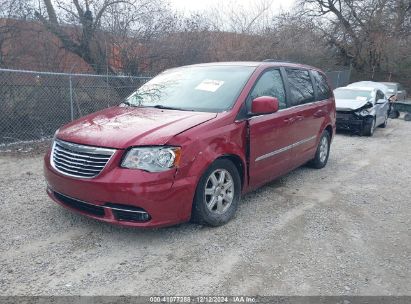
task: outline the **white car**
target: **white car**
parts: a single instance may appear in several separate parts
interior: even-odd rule
[[[393,108],[393,104],[391,104],[397,100],[397,98],[395,94],[394,94],[392,89],[391,89],[387,83],[376,82],[372,81],[362,81],[358,82],[355,82],[348,85],[347,87],[359,88],[368,87],[375,88],[381,90],[385,95],[389,102],[389,106],[388,115],[391,118],[398,118],[400,114],[400,113]]]
[[[355,82],[348,85],[347,86],[347,87],[354,88],[373,88],[381,90],[384,94],[388,100],[389,100],[392,95],[393,95],[389,87],[383,83],[371,81],[362,81],[358,82]]]
[[[372,136],[376,127],[379,126],[384,128],[387,124],[389,111],[389,103],[387,98],[383,91],[379,89],[371,87],[352,87],[348,86],[335,89],[334,91],[337,115],[336,120],[336,125],[338,130],[348,130],[357,132],[363,135]]]
[[[393,82],[380,82],[384,85],[388,87],[388,93],[394,96],[394,101],[405,101],[407,93],[403,86],[401,84]]]

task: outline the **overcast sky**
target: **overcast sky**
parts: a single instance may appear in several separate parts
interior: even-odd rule
[[[169,1],[173,7],[183,12],[187,13],[205,10],[209,8],[216,8],[220,7],[222,3],[233,2],[240,8],[242,7],[246,7],[249,5],[255,4],[259,0],[169,0]],[[282,9],[287,10],[296,2],[293,0],[272,0],[272,10],[278,10]],[[266,0],[264,1],[270,1]]]

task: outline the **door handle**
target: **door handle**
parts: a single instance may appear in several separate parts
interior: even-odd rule
[[[296,116],[295,121],[302,121],[304,118],[305,117],[301,115],[297,115],[299,116]]]

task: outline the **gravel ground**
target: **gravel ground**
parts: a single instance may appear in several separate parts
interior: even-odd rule
[[[142,230],[110,226],[69,212],[48,199],[42,174],[42,157],[39,153],[0,153],[0,295],[239,295],[411,295],[411,203],[411,123],[398,119],[389,121],[387,129],[378,129],[372,138],[340,134],[335,137],[328,166],[320,171],[303,167],[244,197],[235,219],[223,227],[211,228],[190,224],[155,230]]]

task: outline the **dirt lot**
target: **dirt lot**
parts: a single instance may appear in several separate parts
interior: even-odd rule
[[[378,129],[372,138],[340,134],[335,137],[328,166],[320,171],[303,167],[244,197],[236,217],[231,223],[219,228],[210,228],[189,224],[158,230],[142,230],[113,227],[69,212],[48,199],[42,174],[42,156],[37,153],[0,153],[0,295],[160,295],[228,295],[232,294],[265,295],[338,295],[342,294],[363,295],[411,295],[411,122],[390,119],[387,129]]]

